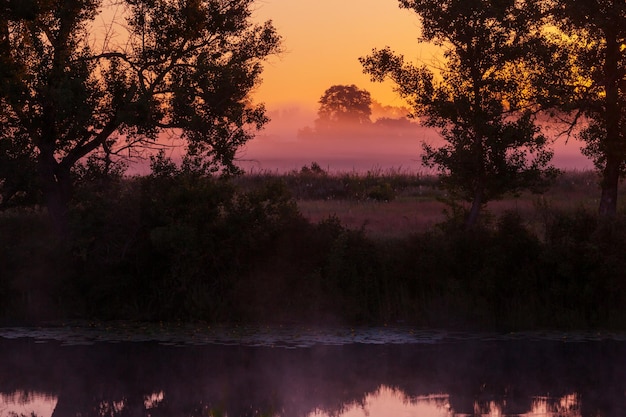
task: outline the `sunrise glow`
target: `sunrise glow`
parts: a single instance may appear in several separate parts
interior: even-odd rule
[[[412,59],[431,62],[437,54],[437,49],[417,41],[420,32],[418,16],[408,10],[400,9],[397,0],[343,0],[339,2],[331,0],[316,1],[264,0],[257,3],[256,17],[259,21],[272,20],[283,38],[285,52],[280,56],[274,58],[266,65],[262,84],[259,88],[256,97],[271,107],[288,103],[298,103],[313,108],[324,90],[334,84],[354,84],[371,92],[373,99],[392,105],[405,105],[392,90],[391,85],[372,83],[367,75],[363,74],[358,58],[367,54],[374,48],[388,46]]]
[[[255,19],[260,22],[271,19],[284,40],[284,52],[279,56],[272,57],[265,65],[261,82],[252,99],[266,104],[271,121],[260,134],[240,151],[239,158],[244,169],[290,171],[315,160],[330,171],[366,171],[374,169],[407,169],[413,171],[425,171],[420,159],[422,142],[432,143],[441,140],[435,130],[419,130],[413,137],[397,140],[381,137],[376,140],[361,138],[345,139],[332,143],[305,143],[298,138],[298,131],[313,124],[320,98],[326,89],[334,85],[355,85],[370,92],[373,100],[387,106],[404,107],[408,104],[396,93],[391,82],[373,83],[365,73],[357,58],[369,54],[373,48],[389,47],[413,63],[434,66],[441,62],[441,49],[419,41],[420,25],[418,16],[410,10],[400,8],[398,0],[344,0],[340,2],[329,0],[312,1],[264,0],[256,3]],[[553,163],[560,169],[593,169],[592,163],[580,153],[581,143],[572,138],[561,137],[554,143],[555,153]]]

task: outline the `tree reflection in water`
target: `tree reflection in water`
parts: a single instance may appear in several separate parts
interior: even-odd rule
[[[469,415],[453,411],[449,402],[449,396],[444,394],[409,398],[401,391],[383,386],[374,393],[368,395],[362,403],[348,405],[340,413],[330,414],[318,411],[312,413],[307,417],[378,417],[391,416],[422,417],[459,417]],[[527,413],[521,414],[514,417],[581,417],[579,406],[576,393],[556,399],[548,397],[539,397],[533,400],[531,410]],[[503,412],[502,404],[491,401],[487,404],[475,403],[474,412],[470,416],[501,417],[508,415]]]
[[[362,402],[345,405],[344,409],[335,413],[328,413],[318,410],[311,413],[308,417],[366,417],[400,416],[439,417],[452,417],[455,415],[450,408],[448,399],[448,395],[443,394],[437,395],[421,396],[416,398],[409,398],[402,391],[385,386],[381,386],[376,392],[367,395]]]
[[[319,410],[309,413],[308,417],[382,417],[386,416],[427,417],[455,417],[465,415],[455,413],[451,408],[447,395],[443,394],[409,398],[402,391],[382,386],[375,393],[369,394],[361,402],[344,405],[343,409],[329,413]],[[17,392],[9,395],[4,394],[0,395],[0,416],[8,416],[49,417],[53,415],[58,398],[42,393]],[[527,413],[519,415],[519,417],[581,417],[578,401],[576,394],[570,394],[558,399],[539,397],[532,401],[532,409]],[[129,415],[125,400],[111,402],[101,401],[95,415],[105,417]],[[144,396],[144,408],[139,415],[155,415],[164,400],[164,392],[159,392]],[[491,400],[487,405],[475,404],[474,416],[504,417],[501,405]],[[201,414],[208,417],[220,415],[222,410],[205,408]],[[276,417],[283,414],[277,413]]]
[[[42,417],[198,417],[223,416],[236,417],[261,416],[344,417],[397,415],[427,417],[495,416],[536,417],[620,417],[626,416],[626,342],[607,341],[601,342],[567,343],[552,341],[468,341],[432,344],[315,346],[295,349],[217,345],[173,347],[150,342],[120,343],[97,343],[90,346],[64,346],[57,342],[39,344],[28,338],[11,340],[0,338],[0,417],[36,415]]]
[[[51,416],[56,406],[57,401],[57,397],[43,393],[18,391],[10,393],[0,393],[0,416],[4,417],[7,416],[43,416],[47,417]]]

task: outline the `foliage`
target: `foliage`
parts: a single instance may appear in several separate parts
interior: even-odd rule
[[[395,192],[390,183],[386,182],[379,185],[377,185],[370,189],[368,193],[368,198],[378,201],[392,201],[395,197]]]
[[[572,125],[580,121],[577,137],[586,143],[583,153],[592,160],[602,175],[601,187],[602,191],[599,210],[602,215],[615,216],[617,208],[617,191],[620,178],[626,173],[626,49],[624,45],[626,37],[626,5],[619,1],[573,0],[554,0],[554,22],[562,31],[563,35],[553,40],[562,52],[553,57],[560,67],[558,78],[552,78],[551,99],[554,107],[573,116]]]
[[[368,125],[370,122],[372,98],[369,92],[361,89],[354,85],[333,85],[325,91],[319,101],[318,117],[315,121],[316,131],[321,132],[330,129],[351,126],[357,126]]]
[[[34,320],[53,320],[71,313],[62,302],[62,289],[73,275],[73,268],[71,254],[65,244],[57,239],[52,229],[48,226],[45,215],[35,210],[11,208],[0,213],[0,264],[2,271],[0,275],[0,319],[19,320],[27,319]]]
[[[543,185],[556,172],[547,166],[553,153],[546,149],[548,142],[533,121],[534,113],[532,87],[540,73],[535,67],[540,60],[538,56],[541,45],[536,7],[533,2],[448,1],[443,3],[427,0],[422,1],[401,1],[401,7],[411,9],[420,16],[422,24],[422,39],[444,47],[446,63],[436,74],[425,66],[417,67],[404,61],[403,56],[395,54],[388,48],[373,51],[370,56],[360,58],[365,72],[370,74],[374,81],[382,81],[388,78],[395,82],[397,92],[411,104],[415,115],[421,117],[427,126],[438,128],[447,144],[437,148],[424,144],[424,165],[438,168],[444,185],[453,195],[473,203],[466,220],[467,225],[475,224],[479,209],[488,201],[500,198],[504,193]]]
[[[5,209],[18,206],[37,204],[41,201],[41,195],[37,173],[36,160],[36,152],[34,146],[17,137],[7,137],[0,133],[3,138],[0,142],[0,209]],[[6,126],[0,126],[0,130],[6,128]]]
[[[626,321],[622,306],[626,299],[626,289],[622,279],[626,258],[622,249],[626,243],[626,224],[621,216],[606,222],[590,211],[544,208],[545,230],[540,237],[518,212],[508,212],[476,225],[471,234],[451,223],[425,232],[393,238],[372,237],[361,230],[349,230],[334,216],[313,225],[301,216],[289,192],[286,178],[265,178],[259,183],[202,174],[162,157],[154,157],[153,172],[145,178],[130,178],[84,174],[73,200],[71,214],[72,238],[69,245],[56,241],[41,212],[24,209],[5,211],[0,216],[0,282],[1,320],[61,317],[148,320],[201,320],[215,323],[328,322],[376,324],[400,322],[433,327],[512,330],[517,329],[624,328]]]
[[[128,41],[118,45],[109,38],[117,22],[112,22],[109,31],[95,31],[94,22],[102,5],[102,0],[34,0],[27,3],[13,2],[0,10],[0,48],[2,63],[0,67],[0,114],[3,125],[0,140],[25,151],[35,150],[46,205],[57,222],[62,227],[71,193],[71,170],[80,160],[98,149],[112,155],[154,143],[163,130],[181,136],[197,155],[201,155],[226,172],[236,171],[233,161],[236,150],[267,122],[264,106],[250,104],[249,93],[258,84],[263,61],[266,57],[279,51],[280,40],[271,23],[253,24],[251,18],[252,0],[220,1],[129,0],[121,3],[124,8]]]
[[[74,250],[78,271],[70,292],[84,295],[89,302],[74,307],[86,314],[109,318],[131,317],[140,318],[227,320],[236,303],[233,292],[240,277],[247,275],[252,267],[263,259],[263,254],[285,227],[301,220],[294,203],[279,182],[269,183],[255,190],[240,192],[227,180],[201,174],[184,165],[179,168],[161,154],[153,158],[151,176],[108,183],[108,187],[81,188],[83,203],[73,207]]]

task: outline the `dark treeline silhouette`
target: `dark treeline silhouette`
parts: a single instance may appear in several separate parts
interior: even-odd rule
[[[107,36],[119,22],[112,22],[94,43],[94,24],[101,2],[73,3],[34,0],[8,3],[0,11],[0,47],[2,54],[0,177],[2,205],[43,202],[59,230],[66,229],[67,206],[74,183],[73,168],[90,155],[108,165],[123,152],[139,152],[150,148],[159,134],[166,131],[185,138],[191,158],[202,158],[208,171],[236,172],[235,153],[267,120],[263,106],[250,106],[249,94],[258,82],[264,59],[278,52],[280,40],[270,22],[255,26],[251,20],[251,0],[226,3],[208,1],[176,2],[169,0],[120,2],[129,38],[126,48],[118,48]],[[439,169],[443,183],[454,198],[472,203],[465,218],[468,226],[474,224],[483,205],[509,191],[529,189],[540,191],[556,172],[549,165],[552,154],[546,138],[534,121],[539,112],[569,116],[569,123],[586,122],[577,126],[579,138],[587,143],[585,151],[602,174],[599,214],[612,217],[617,212],[617,187],[625,166],[624,35],[626,15],[622,2],[550,0],[491,2],[476,1],[444,3],[402,0],[398,4],[418,14],[422,28],[421,40],[442,46],[445,60],[436,69],[410,64],[386,47],[360,59],[366,72],[377,82],[390,77],[422,123],[438,129],[447,143],[443,146],[424,145],[423,161],[427,166]],[[371,94],[353,85],[331,86],[320,99],[320,111],[315,130],[323,130],[336,123],[371,124]],[[381,127],[390,127],[390,121],[380,121]]]
[[[452,415],[476,415],[477,410],[488,410],[491,402],[501,408],[503,415],[520,415],[531,411],[533,398],[548,396],[558,399],[570,395],[576,395],[571,415],[586,417],[620,417],[626,410],[623,393],[626,384],[624,343],[611,341],[578,343],[555,341],[469,341],[441,342],[437,344],[316,346],[296,349],[216,345],[168,347],[151,342],[63,346],[55,342],[37,344],[28,339],[0,339],[2,376],[0,382],[0,393],[36,392],[58,397],[53,417],[75,417],[166,415],[202,416],[210,415],[249,416],[305,416],[320,410],[332,415],[360,402],[383,386],[397,389],[408,398],[438,394],[447,394]],[[144,401],[157,393],[159,398],[148,409]],[[559,415],[570,415],[565,406]]]
[[[287,322],[392,323],[399,321],[425,326],[487,329],[572,328],[622,328],[626,326],[624,281],[626,226],[623,220],[605,221],[584,210],[564,212],[544,206],[538,212],[542,217],[539,230],[530,228],[517,212],[508,212],[490,222],[480,222],[469,235],[454,217],[426,232],[384,239],[342,226],[334,216],[315,224],[304,219],[289,189],[280,177],[238,182],[200,175],[189,166],[177,167],[165,158],[155,158],[151,176],[96,183],[82,182],[70,211],[72,241],[56,240],[40,211],[13,212],[0,216],[0,304],[4,321],[35,320],[67,317],[146,320],[198,320],[212,322]],[[395,194],[389,178],[354,179],[334,188],[343,197],[387,201]],[[304,197],[325,197],[307,189],[323,180],[325,173],[313,164],[290,180],[290,186]],[[434,187],[433,179],[408,178],[406,186]],[[345,194],[347,185],[354,194]]]
[[[402,0],[400,6],[417,12],[423,27],[422,39],[443,46],[445,59],[438,71],[409,63],[386,47],[360,59],[365,69],[377,82],[390,77],[422,123],[440,129],[444,146],[425,145],[424,163],[437,168],[452,209],[449,220],[426,233],[399,239],[373,239],[360,230],[348,230],[334,217],[313,225],[304,219],[283,180],[274,178],[249,189],[225,178],[238,172],[235,153],[267,120],[263,105],[251,105],[249,94],[258,83],[264,59],[280,51],[280,40],[271,23],[252,24],[252,0],[220,1],[122,0],[129,43],[119,50],[113,42],[93,43],[91,32],[101,1],[30,0],[25,2],[9,1],[0,8],[0,230],[0,308],[4,317],[12,320],[75,317],[228,321],[332,320],[350,322],[381,322],[405,320],[419,324],[503,328],[626,326],[624,275],[626,231],[624,216],[616,216],[617,185],[625,167],[624,6],[621,2],[535,0],[521,2]],[[532,230],[516,212],[494,219],[478,217],[486,202],[525,190],[542,191],[554,175],[548,141],[535,122],[539,113],[571,117],[569,122],[588,121],[579,132],[602,175],[599,217],[583,210],[567,212],[544,210],[542,231]],[[348,120],[353,126],[379,125],[382,132],[394,123],[414,125],[402,119],[370,121],[372,100],[368,92],[351,85],[331,87],[320,99],[319,129]],[[124,178],[120,153],[147,150],[161,132],[170,132],[186,140],[187,152],[179,167],[159,153],[152,156],[152,173],[141,178]],[[391,184],[381,182],[365,190],[366,197],[384,202],[395,195]],[[304,177],[321,174],[311,167]]]
[[[267,121],[263,105],[250,105],[249,93],[258,82],[264,59],[279,51],[280,39],[271,23],[254,24],[252,20],[252,0],[222,1],[203,0],[195,1],[123,1],[108,5],[101,1],[30,0],[6,2],[0,9],[0,118],[2,205],[23,193],[39,192],[58,231],[66,234],[68,203],[72,196],[73,181],[72,171],[81,160],[90,155],[99,155],[105,159],[154,147],[161,131],[178,135],[187,141],[188,152],[197,158],[203,158],[212,170],[237,171],[233,161],[235,150],[252,137],[252,130],[261,128]],[[118,8],[119,21],[108,22],[108,28],[97,28],[95,23],[104,6]],[[119,44],[111,39],[119,36],[129,39]],[[36,180],[24,180],[24,176],[35,176]],[[14,168],[7,172],[5,166]]]
[[[527,1],[464,1],[400,0],[400,7],[414,11],[420,18],[422,32],[420,40],[438,45],[444,49],[444,62],[435,64],[434,68],[405,62],[404,57],[393,53],[389,47],[373,51],[370,56],[360,58],[366,72],[376,81],[391,79],[396,85],[397,92],[411,103],[413,113],[421,117],[426,125],[437,128],[447,143],[440,147],[424,146],[423,163],[439,170],[445,187],[458,198],[472,203],[466,217],[467,226],[473,225],[484,202],[501,197],[504,192],[544,186],[556,173],[549,165],[552,155],[546,138],[535,123],[538,112],[565,114],[571,132],[580,120],[578,137],[587,143],[584,152],[593,159],[602,176],[599,211],[602,216],[615,216],[618,184],[626,163],[626,109],[626,51],[622,45],[626,36],[626,6],[621,2],[539,0]],[[555,35],[555,27],[563,32]]]

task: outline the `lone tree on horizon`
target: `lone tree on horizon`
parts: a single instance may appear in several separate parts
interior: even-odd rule
[[[355,85],[333,85],[325,91],[319,101],[318,117],[315,121],[316,131],[321,132],[343,126],[346,127],[363,126],[371,123],[371,109],[372,101],[370,93],[366,90],[360,89]]]
[[[443,185],[455,199],[461,199],[471,203],[465,217],[465,226],[470,227],[476,223],[481,209],[488,201],[500,198],[506,193],[543,186],[557,172],[549,166],[553,153],[547,148],[548,142],[534,123],[535,108],[532,95],[533,86],[541,76],[543,70],[537,69],[543,63],[539,54],[542,47],[540,10],[533,1],[436,0],[400,0],[400,7],[413,10],[420,18],[422,25],[422,41],[434,43],[444,49],[444,63],[436,72],[424,65],[418,67],[405,61],[403,56],[394,53],[388,47],[380,50],[374,49],[371,55],[359,59],[365,70],[375,82],[390,79],[396,84],[396,91],[411,104],[414,116],[418,116],[426,126],[438,129],[446,144],[436,147],[424,144],[423,164],[437,168]]]
[[[279,51],[280,39],[270,21],[259,25],[251,22],[251,0],[119,0],[114,3],[124,10],[123,32],[114,36],[112,24],[107,30],[95,31],[95,19],[106,5],[103,0],[21,0],[5,2],[0,9],[0,138],[6,148],[34,150],[40,185],[49,214],[58,230],[63,232],[67,224],[67,211],[72,192],[71,169],[83,158],[99,150],[115,152],[121,149],[153,145],[161,132],[167,131],[184,139],[189,149],[206,161],[214,171],[235,172],[235,151],[268,121],[264,106],[250,104],[249,93],[259,83],[263,60]]]

